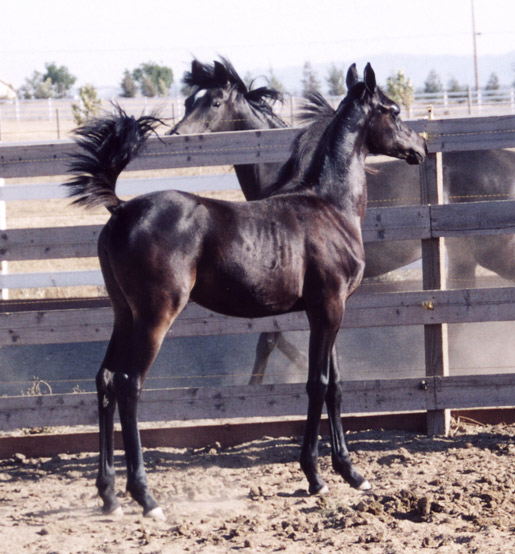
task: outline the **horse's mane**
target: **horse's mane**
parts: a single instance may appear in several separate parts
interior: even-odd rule
[[[216,62],[212,64],[208,63],[203,63],[196,59],[192,63],[192,70],[184,73],[183,78],[184,83],[194,89],[201,90],[222,87],[229,82],[243,93],[247,93],[247,87],[229,60],[222,57],[220,62]],[[217,64],[222,66],[226,70],[223,72],[218,70]]]
[[[192,70],[184,73],[183,78],[183,82],[193,90],[186,100],[186,105],[192,104],[199,91],[223,87],[229,83],[233,88],[243,95],[246,100],[257,110],[267,116],[276,119],[282,123],[273,111],[269,102],[282,101],[282,95],[279,91],[265,86],[253,89],[248,87],[239,75],[230,61],[224,57],[220,57],[220,61],[216,61],[212,64],[208,63],[203,63],[195,59],[192,63]]]
[[[311,91],[306,91],[304,94],[304,101],[300,112],[297,117],[300,123],[309,124],[322,121],[325,123],[329,121],[335,114],[335,110],[319,92]]]
[[[282,167],[277,180],[273,187],[274,194],[295,190],[302,185],[304,175],[310,165],[317,146],[324,132],[336,113],[334,109],[319,92],[305,92],[304,101],[297,118],[299,122],[306,125],[300,132],[295,139],[292,146],[292,151],[288,160]]]

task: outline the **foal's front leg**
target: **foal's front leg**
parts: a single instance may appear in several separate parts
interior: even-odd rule
[[[326,397],[326,401],[330,430],[332,457],[332,462],[334,470],[338,473],[353,487],[360,490],[369,490],[371,487],[370,483],[353,467],[345,441],[341,418],[341,384],[337,357],[336,346],[334,346],[331,353],[329,383]]]
[[[308,398],[308,412],[300,463],[308,481],[310,494],[320,494],[325,492],[329,489],[318,472],[318,440],[322,410],[326,397],[329,381],[330,356],[343,313],[336,304],[332,310],[322,307],[313,312],[306,311],[310,322],[309,361],[308,381],[306,387]]]

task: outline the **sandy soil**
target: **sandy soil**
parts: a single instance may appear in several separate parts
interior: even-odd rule
[[[432,439],[407,432],[368,431],[349,434],[349,441],[355,461],[371,480],[374,490],[366,494],[352,490],[331,472],[328,447],[322,446],[320,464],[331,490],[325,497],[308,497],[306,483],[298,466],[299,442],[297,438],[266,439],[223,450],[217,445],[197,451],[167,448],[145,451],[150,483],[168,517],[164,523],[143,518],[138,506],[127,497],[122,498],[125,514],[120,519],[101,515],[94,485],[96,456],[89,454],[59,456],[53,459],[27,459],[20,455],[0,463],[0,553],[18,552],[54,554],[83,553],[160,553],[289,552],[297,554],[342,552],[387,554],[437,551],[441,553],[505,553],[515,551],[515,509],[514,482],[515,426],[474,426],[454,421],[452,437]],[[118,489],[123,490],[123,460],[120,453]]]

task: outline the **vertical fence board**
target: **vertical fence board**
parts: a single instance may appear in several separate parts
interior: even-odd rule
[[[448,333],[447,324],[424,325],[424,337],[426,377],[449,376]],[[422,239],[422,256],[423,286],[424,290],[429,290],[446,288],[445,285],[443,239],[438,238]],[[421,200],[423,204],[441,204],[443,200],[443,181],[441,153],[429,154],[420,171]],[[450,427],[450,410],[427,410],[427,429],[429,435],[447,435]],[[424,307],[428,310],[434,310],[432,303],[428,302]]]

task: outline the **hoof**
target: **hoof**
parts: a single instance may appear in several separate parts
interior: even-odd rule
[[[145,514],[145,516],[153,519],[156,520],[164,521],[166,518],[163,512],[163,511],[160,507],[156,507]]]
[[[117,506],[114,510],[108,512],[104,512],[105,515],[112,517],[116,517],[118,518],[123,517],[124,514],[121,506]]]
[[[322,496],[328,493],[329,493],[329,488],[326,483],[321,489],[314,493],[315,496]]]
[[[368,491],[372,489],[371,485],[369,481],[365,479],[357,488],[359,490],[364,491]]]
[[[321,485],[316,487],[312,486],[309,487],[309,495],[314,496],[327,494],[329,491],[329,489],[326,483],[322,482]]]

